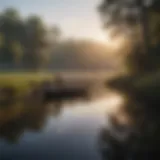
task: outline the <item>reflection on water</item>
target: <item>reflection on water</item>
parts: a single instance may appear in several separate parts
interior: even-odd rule
[[[4,108],[0,110],[0,137],[6,139],[7,141],[16,143],[24,132],[26,130],[36,131],[40,131],[45,124],[46,117],[49,115],[57,116],[60,112],[61,108],[58,103],[57,104],[53,104],[53,106],[52,108],[49,104],[38,106],[22,106],[19,104],[10,106],[5,109]]]
[[[10,159],[14,160],[21,159],[25,160],[32,159],[52,159],[61,160],[63,159],[80,160],[84,159],[89,160],[114,160],[121,159],[125,160],[132,159],[147,159],[146,157],[153,159],[153,154],[159,150],[158,146],[160,141],[159,136],[159,128],[160,123],[158,113],[159,109],[156,105],[154,109],[150,109],[153,103],[146,99],[133,94],[129,94],[124,96],[115,93],[113,94],[109,94],[100,99],[96,99],[88,101],[82,100],[76,100],[64,101],[64,100],[45,103],[39,98],[33,95],[21,100],[12,101],[12,103],[4,104],[0,106],[0,160]]]
[[[78,160],[85,159],[100,160],[101,158],[98,146],[98,142],[99,132],[101,128],[105,123],[106,117],[107,106],[113,105],[111,106],[117,105],[118,101],[119,101],[116,96],[115,101],[110,97],[106,102],[106,97],[90,101],[83,100],[57,101],[45,103],[35,96],[28,95],[30,97],[26,97],[22,100],[15,100],[10,103],[1,105],[0,110],[0,159],[10,159],[14,160],[21,159],[25,160],[32,159],[55,159],[59,160],[64,159],[80,159]]]
[[[159,107],[158,102],[153,101],[153,97],[147,97],[141,94],[128,93],[125,97],[123,105],[121,103],[121,107],[117,108],[116,112],[107,116],[107,123],[106,127],[102,128],[99,137],[99,144],[103,160],[107,160],[109,159],[114,160],[121,159],[126,160],[131,159],[135,160],[158,159],[160,158],[158,154],[157,154],[160,150],[159,146],[160,142],[160,126]],[[156,159],[155,157],[156,154]]]

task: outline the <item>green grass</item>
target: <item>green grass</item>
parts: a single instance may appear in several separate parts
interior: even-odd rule
[[[0,88],[5,87],[12,87],[16,89],[16,91],[20,92],[25,91],[30,87],[31,83],[39,84],[40,83],[47,80],[48,81],[52,80],[54,79],[54,75],[50,73],[0,73]]]

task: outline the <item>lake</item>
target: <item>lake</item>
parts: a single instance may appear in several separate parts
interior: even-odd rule
[[[102,129],[106,126],[107,122],[107,110],[113,109],[120,101],[116,96],[105,96],[98,99],[90,100],[82,100],[60,101],[47,103],[42,105],[31,101],[28,106],[21,109],[21,105],[18,103],[14,105],[7,108],[0,108],[0,160],[62,160],[66,159],[75,160],[101,160],[102,156],[100,146],[100,133]]]

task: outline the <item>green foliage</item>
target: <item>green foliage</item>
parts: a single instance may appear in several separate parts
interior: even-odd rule
[[[12,87],[16,89],[21,95],[24,91],[24,93],[29,89],[31,84],[34,82],[36,84],[38,84],[44,81],[50,81],[54,80],[54,75],[49,73],[42,73],[44,72],[36,73],[28,72],[26,73],[1,73],[0,76],[0,88],[5,87],[3,86],[8,87]]]
[[[120,24],[121,26],[126,27],[134,33],[130,37],[132,44],[132,49],[130,53],[125,56],[125,64],[128,71],[128,75],[126,76],[119,77],[111,81],[109,85],[113,88],[124,94],[131,99],[135,99],[138,103],[145,106],[145,109],[159,106],[160,102],[160,85],[159,81],[160,77],[159,72],[160,74],[160,55],[159,57],[160,51],[160,15],[160,5],[159,1],[153,1],[148,7],[143,4],[136,4],[136,6],[127,4],[128,5],[124,4],[125,0],[121,1],[116,0],[114,1],[105,1],[105,0],[100,9],[104,19],[107,19],[110,17],[111,21],[116,23],[109,23],[109,28],[111,27],[119,28]],[[141,11],[134,15],[134,23],[130,23],[127,19],[127,17],[130,17],[131,8],[136,7],[137,9],[141,9]],[[117,31],[120,33],[127,34],[123,28]],[[124,10],[128,10],[126,17],[122,14]],[[111,15],[110,8],[114,10],[116,14]]]
[[[27,44],[26,42],[27,51],[26,49],[27,55],[26,55],[28,60],[29,66],[30,64],[34,65],[30,67],[32,67],[36,68],[36,69],[40,67],[44,60],[42,54],[44,54],[43,50],[48,47],[47,43],[48,43],[45,38],[47,34],[47,32],[44,25],[42,20],[38,17],[36,16],[33,16],[29,17],[26,23],[27,39]]]
[[[111,132],[106,132],[102,139],[106,139],[107,145],[106,154],[103,149],[103,154],[108,155],[108,147],[110,144],[113,157],[108,157],[111,159],[119,159],[116,157],[123,157],[122,159],[146,159],[146,155],[151,157],[159,144],[160,140],[159,138],[160,130],[160,107],[159,109],[160,103],[160,46],[160,0],[153,0],[151,5],[146,6],[141,3],[135,5],[136,9],[141,9],[141,13],[135,14],[133,21],[130,21],[131,16],[130,15],[133,7],[134,2],[144,2],[144,0],[136,0],[130,5],[123,2],[130,2],[132,1],[121,0],[105,0],[101,7],[101,11],[103,16],[104,24],[109,16],[109,23],[106,24],[111,28],[116,28],[116,32],[118,30],[117,36],[120,36],[120,34],[127,34],[126,31],[127,29],[131,31],[130,33],[134,33],[130,37],[132,44],[132,48],[131,53],[125,56],[125,65],[128,70],[128,74],[119,76],[107,83],[110,88],[113,89],[119,93],[122,94],[125,99],[124,103],[120,107],[115,115],[113,113],[113,119],[110,119],[111,126]],[[119,138],[115,136],[117,134],[118,135],[121,131],[126,134],[127,138],[122,141],[119,141]],[[120,113],[125,117],[126,116],[127,120],[121,122]],[[129,10],[128,11],[126,17],[122,14],[125,9]],[[127,135],[128,128],[132,133]],[[128,157],[126,153],[130,153],[128,154],[134,156]],[[110,12],[111,7],[114,11]],[[116,134],[112,131],[112,127]],[[103,140],[103,147],[105,141]],[[139,153],[140,153],[140,157],[138,158]],[[145,157],[143,158],[143,152]],[[126,19],[129,17],[129,20]],[[117,5],[114,7],[112,6]]]
[[[20,43],[15,41],[13,41],[10,47],[11,51],[13,54],[14,61],[16,64],[21,62],[23,54],[23,49]]]
[[[149,17],[150,21],[150,27],[151,37],[151,41],[153,45],[157,45],[160,44],[160,11],[159,13],[154,11],[152,11]]]
[[[159,1],[155,0],[150,3],[147,7],[145,1],[128,1],[128,2],[124,0],[120,1],[116,0],[112,1],[106,1],[104,0],[99,9],[103,19],[106,29],[114,29],[115,34],[118,38],[122,34],[128,35],[128,38],[132,40],[133,45],[132,43],[133,48],[131,53],[126,56],[126,66],[131,74],[140,74],[144,72],[149,72],[160,69],[160,57],[158,56],[160,49],[160,10],[157,9],[159,8],[160,9],[160,5]],[[129,35],[127,34],[130,33]]]
[[[0,50],[2,48],[4,43],[4,39],[3,34],[0,33]]]
[[[91,69],[108,68],[107,59],[107,47],[96,42],[89,40],[84,41],[82,40],[72,40],[68,39],[66,40],[62,39],[62,34],[61,30],[57,25],[48,27],[45,23],[42,18],[36,15],[30,15],[25,18],[24,19],[20,12],[13,8],[8,8],[0,12],[0,69],[11,69],[15,70],[19,69],[23,70],[33,70],[37,71],[41,69],[69,69]]]
[[[48,63],[47,58],[50,59],[45,55],[49,55],[49,52],[51,52],[51,48],[49,45],[53,44],[55,42],[48,41],[47,36],[49,30],[45,25],[43,21],[39,16],[33,15],[27,17],[26,19],[22,18],[21,14],[16,10],[13,8],[8,8],[6,9],[0,13],[0,52],[1,52],[0,56],[0,60],[1,64],[8,64],[10,67],[17,66],[17,64],[20,64],[24,66],[18,66],[20,67],[35,69],[41,68],[44,64]],[[57,34],[58,32],[58,27],[57,29]]]

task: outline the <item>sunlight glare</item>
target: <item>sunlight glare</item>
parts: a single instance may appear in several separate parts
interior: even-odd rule
[[[117,51],[123,47],[126,42],[125,41],[126,38],[122,35],[121,35],[114,37],[112,35],[112,31],[109,31],[105,32],[105,34],[98,34],[100,35],[96,37],[97,40],[102,43],[106,45],[109,49],[109,50],[116,51]]]

